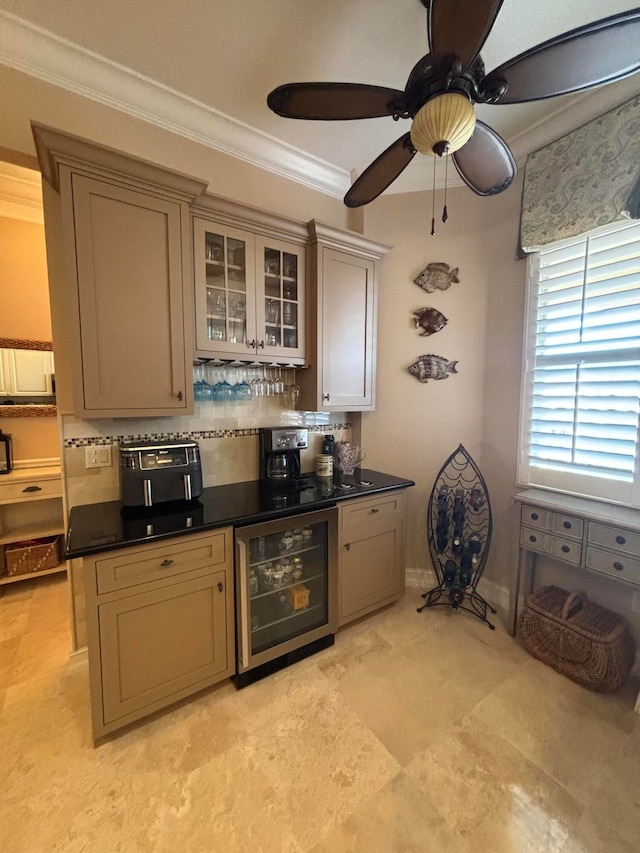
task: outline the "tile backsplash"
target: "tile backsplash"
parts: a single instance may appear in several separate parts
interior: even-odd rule
[[[196,402],[194,416],[156,418],[80,420],[70,416],[62,416],[62,432],[67,493],[69,507],[119,499],[119,472],[117,447],[120,442],[189,438],[199,442],[205,487],[258,479],[258,426],[303,426],[309,428],[309,448],[301,453],[302,471],[312,471],[325,433],[333,433],[336,439],[351,437],[351,426],[345,413],[322,413],[297,411],[285,408],[278,397],[259,397],[243,403]],[[90,446],[113,446],[112,466],[87,469],[85,463],[85,447]]]

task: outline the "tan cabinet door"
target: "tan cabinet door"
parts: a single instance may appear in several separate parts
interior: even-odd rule
[[[189,693],[214,683],[233,671],[233,649],[227,646],[227,595],[234,595],[224,570],[199,578],[99,605],[98,612],[102,665],[103,712],[105,725],[145,708],[150,713]]]
[[[403,592],[404,585],[402,559],[402,524],[400,519],[392,519],[386,524],[381,523],[371,527],[360,526],[341,535],[339,578],[339,600],[340,626],[398,598]]]
[[[305,357],[305,248],[276,240],[256,237],[256,311],[258,354],[286,361],[298,359],[303,364]]]
[[[322,366],[321,392],[323,409],[345,411],[373,409],[375,402],[374,382],[375,370],[375,328],[374,262],[324,247],[322,251],[320,295],[322,316],[321,362]]]
[[[185,318],[183,254],[182,246],[184,209],[182,203],[131,188],[118,186],[74,173],[72,179],[82,362],[83,367],[81,396],[84,403],[84,414],[101,416],[110,413],[137,415],[184,413],[189,410],[192,399],[191,365],[188,376],[185,355]]]

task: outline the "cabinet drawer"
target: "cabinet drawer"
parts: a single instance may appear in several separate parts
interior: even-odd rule
[[[226,529],[209,536],[185,540],[184,544],[167,544],[164,548],[160,542],[157,547],[123,551],[118,556],[96,561],[97,585],[98,595],[136,586],[179,575],[202,568],[224,564],[231,557],[231,533]]]
[[[522,527],[520,531],[520,544],[531,550],[535,550],[544,552],[549,550],[549,546],[548,542],[549,538],[546,534],[532,528]]]
[[[349,501],[339,505],[340,513],[340,530],[346,529],[362,524],[368,524],[402,513],[404,492],[397,492],[380,497]]]
[[[0,483],[0,504],[7,503],[15,503],[23,501],[54,497],[61,497],[62,493],[61,478],[53,478],[55,479],[32,480],[28,481]]]
[[[636,556],[640,555],[640,534],[626,530],[590,521],[588,529],[588,538],[589,542]]]
[[[583,532],[583,522],[581,519],[568,515],[553,513],[551,527],[553,532],[562,534],[563,537],[567,537],[581,539]]]
[[[550,527],[551,512],[536,507],[524,505],[522,507],[522,521],[525,525],[542,529],[546,529]]]
[[[551,537],[551,542],[550,553],[562,560],[576,564],[580,564],[582,547],[580,542],[571,541],[555,537]]]
[[[587,551],[586,563],[587,567],[595,570],[627,581],[635,584],[640,585],[640,560],[588,546]]]

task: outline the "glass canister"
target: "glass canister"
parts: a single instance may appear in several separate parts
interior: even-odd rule
[[[329,454],[320,454],[316,456],[316,476],[319,478],[333,478],[333,456]]]

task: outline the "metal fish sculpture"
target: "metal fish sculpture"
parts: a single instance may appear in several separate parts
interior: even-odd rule
[[[433,334],[441,330],[448,322],[447,318],[440,312],[434,308],[427,307],[413,312],[413,316],[416,328],[422,328],[421,336],[425,336]]]
[[[456,366],[458,361],[450,361],[444,357],[432,354],[418,356],[418,360],[408,367],[408,371],[417,378],[420,382],[425,383],[430,379],[439,380],[448,378],[449,373],[457,373]]]
[[[429,293],[433,292],[437,289],[444,290],[448,289],[452,283],[459,283],[458,272],[459,268],[451,269],[447,263],[438,262],[434,262],[427,265],[423,271],[414,279],[414,283]]]

